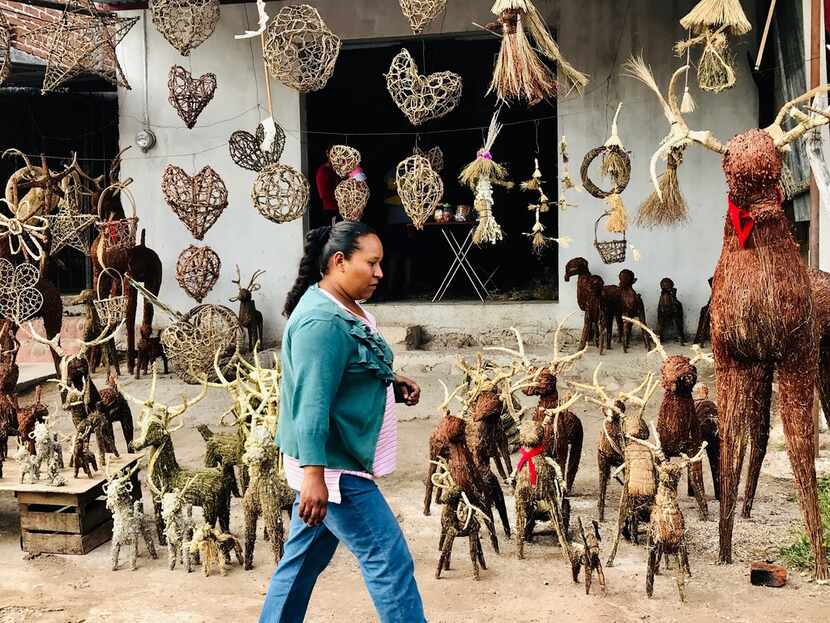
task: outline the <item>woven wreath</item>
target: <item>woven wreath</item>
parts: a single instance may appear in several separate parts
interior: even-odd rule
[[[205,234],[221,215],[228,204],[228,191],[221,177],[209,166],[204,167],[192,177],[179,167],[169,164],[164,170],[161,186],[166,202],[197,240],[202,240]]]
[[[277,223],[286,223],[301,217],[305,212],[308,202],[310,189],[308,181],[302,173],[290,166],[277,163],[266,166],[257,175],[252,190],[251,195],[254,206],[265,218]]]
[[[624,191],[628,184],[630,179],[631,168],[630,159],[626,151],[615,145],[604,145],[591,150],[585,155],[580,169],[582,182],[586,191],[593,196],[600,199],[604,199],[614,194],[618,195]],[[599,156],[613,151],[620,157],[624,163],[624,168],[614,176],[614,185],[610,190],[606,191],[599,188],[589,177],[589,168],[592,162]]]
[[[221,267],[221,260],[217,253],[208,246],[200,246],[191,245],[180,254],[176,266],[176,280],[186,293],[200,303],[214,287],[218,280]]]
[[[442,12],[446,9],[447,0],[399,0],[403,15],[408,18],[411,30],[416,35],[420,34],[426,25],[433,20]]]
[[[405,211],[417,229],[422,229],[424,224],[433,213],[443,195],[443,183],[439,175],[432,169],[428,160],[424,157],[415,155],[407,158],[399,163],[396,170],[396,182],[399,196]]]
[[[153,23],[156,28],[168,42],[184,56],[188,56],[192,50],[199,46],[211,36],[220,18],[220,5],[219,0],[151,0],[150,5]]]
[[[270,73],[285,85],[304,93],[323,89],[333,73],[341,45],[340,39],[330,31],[317,10],[309,5],[284,6],[269,24],[263,53],[266,65]]]
[[[179,65],[174,65],[169,72],[168,84],[169,94],[168,100],[189,129],[194,127],[199,116],[214,96],[217,86],[217,80],[215,74],[211,73],[204,74],[195,80],[189,71]]]
[[[425,76],[418,73],[417,65],[407,50],[403,49],[394,58],[386,76],[387,88],[395,103],[413,125],[418,126],[430,120],[440,118],[451,112],[460,102],[462,91],[462,79],[460,75],[448,71],[438,72]]]
[[[244,130],[238,130],[233,132],[229,140],[229,147],[230,155],[235,164],[243,168],[257,172],[263,169],[266,165],[277,163],[282,155],[286,138],[283,130],[279,125],[274,124],[275,131],[269,146],[264,146],[266,135],[264,126],[261,122],[257,127],[254,135]]]
[[[4,258],[0,258],[0,316],[18,325],[36,316],[42,308],[44,300],[41,292],[35,288],[41,277],[39,269],[34,264],[24,263],[16,266]]]
[[[227,353],[236,346],[240,335],[239,323],[236,314],[227,307],[219,305],[200,305],[191,310],[184,320],[179,320],[168,327],[161,333],[161,340],[174,371],[184,382],[193,384],[200,383],[205,376],[210,380],[215,380],[214,359],[216,352]]]

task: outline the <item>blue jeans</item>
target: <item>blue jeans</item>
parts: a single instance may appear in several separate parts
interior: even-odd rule
[[[341,504],[329,503],[324,523],[310,528],[298,516],[299,494],[294,501],[290,531],[284,554],[272,578],[259,621],[263,623],[298,623],[304,620],[310,597],[318,576],[328,565],[341,540],[356,557],[367,588],[382,623],[425,623],[422,601],[414,577],[414,564],[399,525],[377,486],[372,480],[343,474],[340,480]]]

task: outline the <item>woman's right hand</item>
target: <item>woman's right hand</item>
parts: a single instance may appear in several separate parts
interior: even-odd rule
[[[299,516],[307,526],[312,527],[319,525],[326,516],[328,499],[328,492],[324,477],[324,466],[305,466],[302,487],[300,493]]]

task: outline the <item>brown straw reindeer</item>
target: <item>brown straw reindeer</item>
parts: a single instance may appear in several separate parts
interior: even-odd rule
[[[441,417],[438,425],[431,435],[429,441],[429,464],[426,476],[424,480],[425,488],[424,508],[423,513],[426,517],[432,513],[430,508],[434,490],[436,503],[441,503],[442,488],[435,488],[433,477],[439,465],[439,459],[448,459],[450,446],[445,434],[447,429],[443,420],[452,416],[449,406],[455,396],[464,388],[464,384],[458,386],[451,394],[443,380],[438,379],[444,391],[444,400],[437,409]]]
[[[660,280],[661,293],[658,302],[658,323],[656,332],[660,337],[661,341],[665,339],[666,330],[673,324],[676,329],[677,335],[681,345],[685,344],[686,339],[684,321],[684,313],[682,304],[677,298],[677,290],[673,281],[671,278],[666,277]]]
[[[626,317],[637,317],[645,326],[645,313],[644,306],[641,295],[634,290],[633,286],[637,281],[635,274],[630,269],[622,269],[619,274],[619,286],[620,312],[623,319],[623,328],[622,341],[624,352],[628,353],[632,331],[632,322],[626,321]],[[649,350],[649,342],[644,331],[642,337],[646,350]]]
[[[678,482],[683,471],[689,469],[689,464],[702,461],[707,442],[704,442],[697,454],[691,458],[684,454],[679,457],[668,459],[661,447],[659,433],[653,429],[656,444],[637,438],[631,438],[632,442],[642,445],[652,453],[659,478],[658,488],[651,511],[649,530],[649,552],[646,581],[646,590],[648,597],[652,597],[654,576],[658,571],[661,558],[665,558],[668,567],[668,556],[675,556],[677,570],[675,578],[681,602],[685,600],[685,576],[691,576],[685,533],[685,520],[677,502]]]
[[[670,133],[652,158],[652,180],[657,185],[656,164],[661,154],[674,147],[696,143],[722,155],[729,195],[729,207],[723,235],[723,248],[715,271],[710,309],[712,342],[717,374],[721,446],[720,563],[732,562],[732,533],[741,469],[749,430],[764,418],[763,405],[756,397],[768,391],[773,368],[778,374],[781,418],[807,530],[815,558],[813,578],[826,579],[830,576],[819,515],[815,466],[815,426],[811,413],[817,377],[818,349],[811,283],[781,204],[778,190],[782,166],[780,151],[812,129],[828,123],[828,116],[800,111],[797,106],[830,89],[830,84],[819,87],[783,105],[771,127],[744,131],[724,145],[708,131],[692,131],[683,118],[674,88],[688,67],[677,69],[669,85],[667,98],[663,97],[649,69],[641,59],[629,62],[629,71],[657,95],[670,125]],[[798,122],[790,131],[781,127],[788,115]]]
[[[584,579],[586,595],[590,593],[593,572],[596,572],[603,595],[606,591],[606,583],[600,555],[600,549],[599,544],[601,540],[598,521],[592,520],[592,529],[586,534],[581,517],[577,517],[582,544],[582,551],[575,554],[572,566],[573,580],[577,583],[580,572],[584,567]]]
[[[584,342],[581,341],[580,350],[585,347],[589,340],[598,339],[599,324],[601,321],[605,331],[605,348],[611,350],[613,324],[616,320],[618,340],[622,342],[623,330],[623,324],[620,307],[621,303],[619,287],[615,285],[605,285],[602,277],[590,273],[587,259],[580,257],[570,259],[566,265],[564,278],[566,282],[573,276],[577,276],[577,302],[579,309],[586,313],[583,331]]]
[[[252,351],[257,344],[263,345],[263,315],[257,308],[251,294],[261,288],[260,284],[256,283],[256,279],[266,272],[265,270],[258,270],[254,272],[248,285],[244,289],[241,285],[241,277],[239,266],[236,265],[237,278],[231,282],[238,286],[238,296],[229,299],[230,302],[239,301],[239,325],[247,331],[249,350]]]

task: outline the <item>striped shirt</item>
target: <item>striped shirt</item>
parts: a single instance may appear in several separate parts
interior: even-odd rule
[[[324,480],[328,490],[329,502],[340,503],[341,499],[339,484],[340,476],[344,474],[370,479],[387,475],[395,471],[397,459],[397,424],[395,399],[393,386],[391,383],[387,389],[386,405],[382,425],[380,430],[373,463],[372,473],[324,468]],[[284,460],[284,470],[288,485],[295,491],[300,491],[304,475],[303,469],[300,465],[299,460],[285,455]],[[377,323],[375,317],[358,304],[366,318],[354,314],[331,294],[320,288],[320,292],[327,296],[338,305],[362,321],[373,331],[377,331]]]

